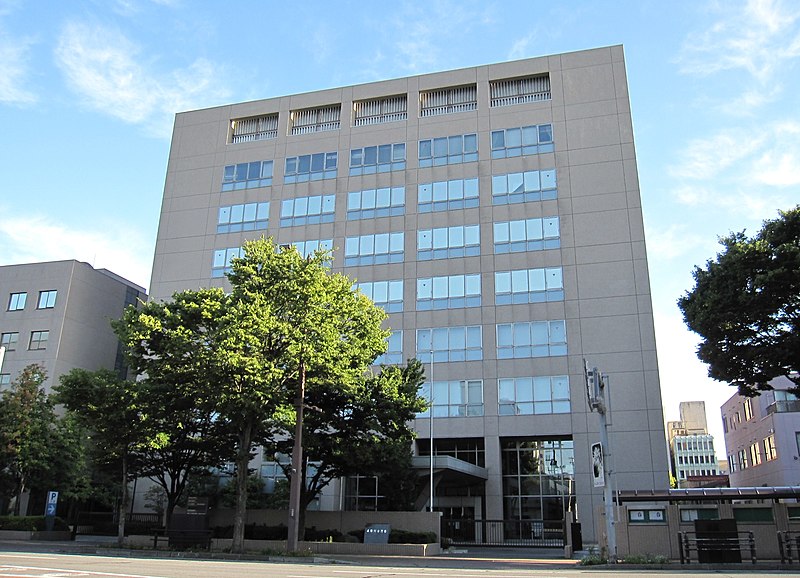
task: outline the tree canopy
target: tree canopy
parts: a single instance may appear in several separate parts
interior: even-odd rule
[[[419,363],[403,370],[388,368],[375,377],[368,369],[385,348],[388,331],[381,328],[386,313],[353,288],[350,278],[330,272],[331,254],[323,251],[304,258],[293,247],[280,248],[268,239],[244,243],[244,257],[233,259],[229,295],[218,289],[177,292],[170,301],[129,308],[115,328],[126,347],[131,368],[142,375],[135,403],[150,441],[178,441],[175,426],[183,425],[189,443],[211,438],[221,441],[217,448],[229,448],[220,458],[235,463],[236,514],[234,518],[233,551],[242,550],[250,462],[258,445],[277,449],[276,436],[291,446],[297,438],[298,415],[308,407],[311,459],[325,459],[325,468],[312,490],[320,491],[331,475],[345,475],[353,468],[377,463],[378,443],[410,445],[411,433],[406,424],[421,407],[417,395],[422,373]],[[216,465],[211,451],[205,458]]]
[[[94,454],[98,461],[113,466],[119,476],[121,493],[120,512],[126,512],[128,503],[128,482],[137,475],[135,450],[142,440],[142,419],[136,403],[136,392],[132,382],[120,378],[115,372],[108,370],[89,371],[77,368],[61,376],[59,385],[55,388],[55,399],[72,413],[91,434]],[[118,518],[118,543],[122,544],[125,532],[125,516],[121,514]]]
[[[11,388],[0,395],[0,490],[7,498],[16,497],[14,512],[22,516],[28,513],[20,510],[20,495],[27,490],[31,492],[31,503],[42,505],[45,493],[49,490],[58,489],[63,497],[83,497],[89,490],[89,471],[85,456],[85,433],[70,417],[58,418],[52,402],[45,393],[43,385],[47,373],[35,363],[26,367],[12,383]]]
[[[695,286],[677,301],[688,327],[702,337],[697,352],[699,359],[708,364],[710,377],[737,387],[742,395],[753,396],[771,388],[769,381],[782,375],[794,383],[793,391],[800,394],[800,206],[788,211],[781,211],[779,218],[765,221],[756,235],[748,238],[744,232],[733,233],[719,240],[724,249],[703,268],[694,267]]]

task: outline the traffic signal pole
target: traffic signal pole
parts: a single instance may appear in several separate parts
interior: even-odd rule
[[[609,421],[608,414],[610,410],[610,392],[608,388],[607,377],[600,372],[596,366],[589,370],[585,364],[585,372],[589,405],[590,409],[597,412],[599,419],[599,431],[602,453],[604,506],[608,556],[608,564],[615,564],[617,551],[614,513],[612,481],[611,475],[612,453],[608,435]]]

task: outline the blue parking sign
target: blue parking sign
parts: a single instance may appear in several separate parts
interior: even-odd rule
[[[57,507],[58,495],[59,495],[58,491],[48,491],[46,507],[45,516],[55,516]]]

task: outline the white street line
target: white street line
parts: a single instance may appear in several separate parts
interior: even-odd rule
[[[44,576],[103,576],[122,578],[164,578],[158,576],[140,575],[105,572],[99,572],[79,570],[75,570],[56,568],[37,567],[17,566],[11,565],[0,567],[0,571],[5,569],[21,571],[44,571],[49,573]],[[41,574],[37,577],[42,578]],[[54,573],[61,573],[59,574],[52,574]]]

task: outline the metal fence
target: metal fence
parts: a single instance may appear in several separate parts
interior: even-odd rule
[[[74,522],[75,534],[90,535],[104,535],[113,536],[117,534],[118,528],[118,518],[114,512],[79,512]],[[153,513],[127,513],[126,518],[126,524],[125,531],[126,535],[139,534],[151,534],[157,528],[162,527],[162,521],[160,515]]]
[[[564,547],[564,523],[560,520],[486,520],[464,519],[443,519],[441,524],[442,532],[442,538],[454,545],[475,546],[541,547]]]

